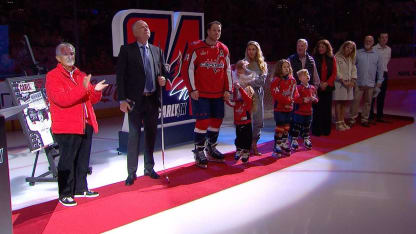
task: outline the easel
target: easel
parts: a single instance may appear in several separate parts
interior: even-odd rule
[[[35,177],[35,174],[38,160],[41,150],[37,151],[36,154],[33,166],[31,177],[26,177],[26,182],[28,182],[30,186],[32,186],[37,182],[57,182],[58,173],[57,168],[55,163],[55,159],[58,155],[59,157],[59,152],[57,149],[55,144],[44,148],[44,149],[49,165],[49,170],[46,172],[40,175]],[[47,177],[48,175],[52,175],[52,177]]]
[[[48,171],[40,175],[35,177],[35,174],[38,160],[41,150],[37,151],[36,154],[33,166],[31,177],[26,177],[26,182],[28,182],[30,186],[34,186],[36,182],[57,182],[58,173],[56,164],[55,163],[55,158],[59,156],[59,150],[57,145],[56,143],[52,145],[44,148],[45,153],[49,164],[49,167]],[[92,167],[89,167],[87,172],[89,175],[92,174]],[[47,177],[48,175],[52,175],[52,177]]]

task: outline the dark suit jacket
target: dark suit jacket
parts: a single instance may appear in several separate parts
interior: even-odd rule
[[[118,58],[116,69],[117,91],[117,98],[119,101],[129,99],[134,101],[137,103],[141,103],[145,85],[145,77],[143,61],[141,56],[140,49],[136,41],[133,43],[121,46]],[[160,87],[157,81],[157,76],[161,75],[166,77],[166,80],[169,75],[164,65],[165,62],[160,48],[149,43],[149,47],[153,58],[155,77],[156,91],[159,98],[160,92]]]

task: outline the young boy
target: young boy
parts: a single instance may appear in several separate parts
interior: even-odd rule
[[[276,124],[274,140],[275,139],[274,151],[273,156],[281,157],[283,155],[290,156],[291,149],[288,140],[288,133],[290,128],[291,118],[293,107],[294,99],[298,97],[298,93],[296,85],[296,81],[293,76],[293,72],[289,61],[282,59],[277,62],[276,66],[276,70],[274,75],[274,79],[271,84],[271,92],[274,99],[274,117]]]
[[[314,86],[309,84],[310,76],[307,69],[302,69],[297,72],[301,84],[297,86],[299,96],[294,100],[297,105],[293,117],[292,129],[291,136],[291,147],[293,151],[297,150],[299,146],[297,140],[299,136],[303,137],[304,141],[304,145],[306,149],[312,149],[312,144],[310,138],[310,128],[312,120],[312,103],[318,102],[316,95],[317,90]]]

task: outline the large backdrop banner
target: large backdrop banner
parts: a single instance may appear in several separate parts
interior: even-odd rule
[[[118,56],[121,45],[131,43],[136,41],[132,32],[132,25],[139,20],[144,20],[148,24],[151,31],[150,43],[161,48],[164,54],[167,68],[171,75],[171,79],[167,81],[166,89],[163,94],[163,103],[164,121],[169,125],[179,125],[183,123],[188,123],[191,119],[188,106],[189,98],[188,92],[181,74],[182,59],[189,46],[193,41],[204,39],[204,13],[180,12],[162,11],[135,9],[131,9],[118,12],[114,17],[112,23],[113,51],[114,57]]]

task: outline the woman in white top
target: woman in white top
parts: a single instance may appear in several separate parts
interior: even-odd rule
[[[349,129],[350,127],[345,123],[344,119],[345,113],[347,106],[353,98],[353,87],[355,86],[357,77],[357,70],[355,65],[356,47],[355,43],[352,41],[345,41],[342,45],[338,51],[335,56],[337,65],[337,77],[334,84],[336,89],[333,92],[333,98],[335,105],[336,129],[340,131],[344,131]]]

